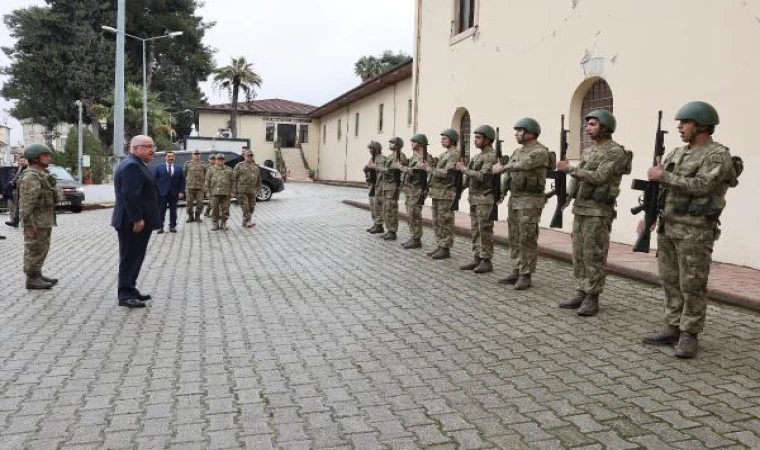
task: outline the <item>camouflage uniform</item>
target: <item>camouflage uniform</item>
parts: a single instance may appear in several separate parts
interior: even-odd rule
[[[262,184],[259,168],[255,162],[243,161],[245,162],[238,163],[233,171],[238,201],[241,207],[243,218],[243,226],[245,226],[251,221],[256,205],[256,198],[257,194],[261,188]]]
[[[466,177],[465,184],[469,189],[469,197],[472,237],[472,248],[474,257],[490,261],[493,255],[493,232],[494,222],[489,217],[494,204],[494,196],[491,190],[490,179],[493,165],[496,161],[496,153],[490,144],[481,150],[468,164],[468,169],[463,172]]]
[[[405,173],[403,187],[403,191],[405,195],[405,202],[408,220],[409,231],[411,238],[414,242],[420,242],[423,232],[422,219],[422,206],[417,204],[423,194],[423,189],[427,173],[419,170],[418,167],[421,163],[418,159],[417,155],[413,154],[407,162],[407,165],[401,171]],[[416,167],[418,170],[414,171]]]
[[[203,208],[205,179],[208,168],[203,162],[195,162],[191,160],[184,164],[184,171],[186,178],[186,196],[188,220],[193,219],[199,221]]]
[[[667,155],[663,163],[665,169],[660,180],[662,189],[660,200],[663,207],[659,223],[657,256],[659,264],[659,272],[666,299],[666,324],[692,334],[699,334],[703,329],[706,313],[707,287],[713,244],[720,234],[718,217],[725,206],[725,195],[735,174],[729,149],[709,138],[703,145],[691,148],[687,145],[676,149]]]
[[[405,167],[408,163],[407,157],[399,150],[398,155],[394,150],[389,157],[385,157],[383,168],[379,170],[379,175],[382,175],[383,180],[381,184],[384,200],[383,211],[385,226],[389,233],[396,233],[398,226],[398,197],[396,187],[396,180],[401,177],[401,171],[396,169],[391,169],[391,164],[398,162]],[[401,186],[399,179],[399,192]]]
[[[449,249],[453,246],[454,238],[454,223],[455,215],[451,208],[451,204],[456,195],[455,185],[453,178],[449,173],[449,169],[453,169],[456,162],[460,161],[460,151],[455,147],[451,147],[438,158],[434,166],[430,170],[430,184],[429,195],[432,200],[432,216],[433,224],[437,246],[441,248]]]
[[[601,294],[605,283],[606,273],[606,263],[609,247],[609,236],[613,220],[616,216],[615,203],[620,191],[621,176],[627,171],[628,157],[622,146],[611,140],[603,145],[596,144],[583,151],[579,167],[568,166],[567,173],[572,176],[568,190],[568,196],[574,199],[573,212],[575,216],[572,233],[573,247],[573,263],[574,273],[577,283],[577,290],[586,294]]]
[[[232,169],[225,165],[214,170],[209,170],[206,179],[206,190],[211,197],[211,211],[215,229],[221,228],[226,230],[226,223],[229,217],[230,199],[234,184],[234,178]]]
[[[206,208],[204,215],[206,217],[210,217],[212,208],[211,201],[211,195],[205,187],[204,191],[204,195],[209,196],[209,201]],[[209,161],[209,162],[204,163],[206,166],[206,178],[207,180],[211,173],[217,170],[217,168],[215,164]],[[205,185],[205,179],[204,182]]]
[[[382,191],[382,177],[379,171],[376,171],[377,175],[375,181],[375,189],[374,196],[369,197],[371,216],[374,224],[381,227],[384,225],[384,216],[383,212],[384,208],[384,199]],[[373,157],[372,162],[379,167],[384,166],[386,157],[379,153]]]
[[[61,193],[56,187],[56,180],[49,172],[39,170],[35,167],[30,166],[22,174],[19,181],[19,201],[20,215],[23,227],[34,226],[38,237],[32,238],[24,235],[24,271],[28,279],[37,279],[41,276],[42,268],[48,254],[51,240],[52,227],[56,224],[55,205],[61,198]]]
[[[530,146],[523,146],[515,150],[508,162],[502,170],[508,174],[502,187],[502,199],[506,194],[507,186],[511,193],[508,202],[508,232],[510,256],[513,271],[522,275],[532,274],[536,269],[539,227],[542,210],[546,203],[546,199],[544,194],[547,171],[551,166],[548,148],[537,142]]]

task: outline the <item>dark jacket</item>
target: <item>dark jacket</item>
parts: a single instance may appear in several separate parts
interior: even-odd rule
[[[117,229],[131,228],[136,221],[144,220],[146,229],[156,229],[160,227],[161,223],[158,204],[158,192],[155,180],[150,170],[137,156],[130,154],[120,163],[114,176],[114,185],[116,201],[113,213],[111,225]]]
[[[186,180],[183,167],[175,163],[174,168],[173,175],[170,176],[165,162],[154,167],[153,172],[156,181],[158,192],[161,197],[167,197],[170,195],[177,198],[179,194],[185,192],[185,188]]]

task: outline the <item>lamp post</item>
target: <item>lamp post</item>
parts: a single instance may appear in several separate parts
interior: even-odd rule
[[[82,166],[83,162],[83,147],[82,124],[82,103],[79,99],[75,103],[78,109],[77,141],[77,178],[79,183],[82,184],[83,172]]]
[[[148,92],[147,79],[146,45],[148,41],[153,41],[164,38],[171,38],[183,35],[182,31],[171,32],[164,35],[147,38],[142,38],[122,32],[110,26],[102,26],[101,28],[105,31],[117,34],[117,37],[121,35],[141,41],[142,43],[143,75],[142,74],[143,82],[143,128],[142,132],[144,136],[148,134],[148,123],[147,96]]]

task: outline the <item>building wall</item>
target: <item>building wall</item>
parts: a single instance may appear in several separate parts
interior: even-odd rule
[[[49,135],[52,133],[41,125],[27,122],[22,124],[22,128],[24,143],[25,147],[34,144],[47,144]],[[69,131],[72,126],[61,122],[53,131],[52,150],[59,151],[64,151]]]
[[[345,107],[320,118],[320,133],[327,132],[319,139],[319,178],[325,180],[364,181],[363,167],[369,160],[367,144],[374,139],[383,145],[383,154],[388,155],[388,141],[397,135],[405,141],[404,151],[409,157],[410,147],[408,141],[412,134],[413,127],[408,114],[408,103],[412,98],[412,79],[408,78],[352,103]],[[379,107],[383,104],[383,129],[379,131]],[[356,131],[356,113],[359,113],[359,127]],[[338,137],[338,124],[339,120],[342,131],[340,139]]]
[[[268,123],[294,123],[298,125],[304,124],[308,125],[308,143],[302,144],[303,149],[311,168],[317,167],[316,142],[318,135],[314,121],[307,118],[290,118],[284,117],[249,115],[238,115],[238,138],[249,139],[257,162],[262,163],[268,159],[275,161],[274,142],[266,142],[266,127]],[[199,136],[208,137],[216,135],[220,129],[226,129],[229,118],[229,112],[216,112],[200,111],[199,116]],[[273,139],[277,139],[276,131]]]
[[[418,31],[416,53],[418,126],[422,132],[450,126],[458,108],[466,108],[471,116],[473,128],[484,123],[502,127],[506,152],[516,147],[510,128],[519,117],[534,116],[543,126],[541,141],[553,150],[558,150],[560,114],[569,115],[571,157],[579,156],[580,104],[589,85],[602,76],[611,86],[618,125],[615,140],[635,152],[633,175],[624,178],[612,240],[632,244],[640,216],[633,217],[628,210],[637,204],[639,193],[629,189],[633,177],[644,178],[652,157],[657,110],[663,110],[667,150],[681,145],[673,118],[678,108],[689,100],[709,101],[719,112],[722,120],[713,137],[744,159],[746,169],[738,187],[728,192],[728,206],[721,219],[723,233],[715,248],[714,260],[760,268],[760,242],[751,231],[760,220],[760,209],[753,194],[760,189],[760,154],[754,151],[756,106],[760,101],[760,92],[756,87],[760,64],[755,44],[760,40],[760,0],[695,2],[688,0],[657,2],[656,8],[643,7],[638,0],[536,0],[529,2],[494,0],[477,0],[476,31],[452,39],[453,0],[416,0]],[[547,226],[555,203],[552,198],[543,214],[542,226]],[[566,220],[565,231],[569,231],[573,220]]]

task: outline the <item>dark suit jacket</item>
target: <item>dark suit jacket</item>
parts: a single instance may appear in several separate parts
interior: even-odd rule
[[[134,223],[140,220],[145,220],[145,229],[151,230],[159,228],[161,224],[158,203],[158,192],[154,177],[149,169],[137,156],[130,154],[120,163],[114,176],[114,184],[116,199],[111,225],[117,229],[131,229]]]
[[[170,177],[168,172],[166,163],[155,165],[153,170],[153,174],[156,180],[159,195],[162,197],[166,197],[170,196],[177,198],[179,193],[184,193],[186,181],[183,167],[175,163],[174,166],[173,176]]]

